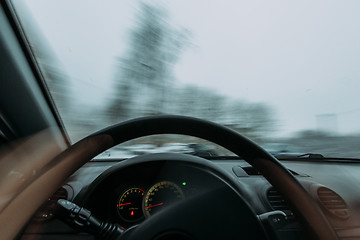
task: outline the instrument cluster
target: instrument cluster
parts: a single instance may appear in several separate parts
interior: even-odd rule
[[[170,205],[184,198],[184,194],[182,189],[176,184],[170,181],[160,181],[151,186],[146,192],[141,188],[137,187],[133,187],[125,190],[121,195],[117,203],[117,210],[119,215],[124,221],[131,222],[137,222],[143,220],[145,217],[149,217],[153,214]],[[186,183],[184,182],[181,184],[186,185]]]
[[[167,207],[175,203],[184,199],[188,195],[195,190],[194,188],[187,186],[187,182],[183,181],[178,183],[171,181],[165,180],[154,183],[146,189],[142,187],[138,186],[132,186],[123,190],[120,195],[116,203],[117,214],[123,222],[128,223],[125,225],[133,225],[138,223]]]

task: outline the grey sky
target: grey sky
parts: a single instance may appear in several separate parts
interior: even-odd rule
[[[316,116],[320,114],[337,114],[337,130],[341,133],[360,132],[360,108],[359,103],[360,81],[360,30],[360,16],[357,12],[360,6],[360,1],[240,1],[178,0],[162,2],[169,11],[173,23],[189,29],[192,33],[192,41],[194,45],[183,54],[175,70],[176,79],[182,83],[190,83],[208,87],[232,98],[254,102],[265,102],[273,107],[279,123],[276,135],[286,134],[303,129],[316,129]],[[80,95],[87,96],[92,95],[90,104],[100,103],[111,90],[110,84],[116,67],[115,58],[125,52],[129,30],[132,26],[137,5],[136,1],[46,1],[35,1],[27,0],[29,7],[34,13],[49,42],[71,78],[75,82],[74,86],[82,88]]]

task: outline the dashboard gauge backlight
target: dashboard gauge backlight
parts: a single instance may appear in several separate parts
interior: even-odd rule
[[[124,220],[128,222],[135,222],[140,220],[145,217],[144,216],[142,209],[143,195],[144,197],[145,191],[139,188],[131,188],[123,192],[117,203],[117,208],[119,216]]]
[[[150,217],[153,214],[177,201],[181,200],[185,197],[180,187],[174,183],[169,181],[162,181],[155,184],[149,189],[144,198],[144,212],[146,217]]]

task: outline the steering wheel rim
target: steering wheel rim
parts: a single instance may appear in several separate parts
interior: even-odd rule
[[[230,129],[212,122],[200,119],[190,117],[169,115],[139,118],[120,123],[101,130],[80,141],[81,142],[94,137],[105,136],[111,136],[113,143],[111,147],[129,140],[140,137],[158,134],[182,134],[201,138],[215,143],[231,151],[240,156],[251,165],[263,174],[263,175],[285,198],[298,214],[304,224],[312,231],[314,236],[318,239],[334,240],[338,239],[337,235],[318,205],[290,172],[275,158],[249,139]]]

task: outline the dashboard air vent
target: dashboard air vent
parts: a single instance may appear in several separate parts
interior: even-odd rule
[[[267,192],[267,198],[268,202],[274,211],[275,210],[280,210],[284,212],[288,217],[291,216],[293,216],[293,212],[291,211],[290,207],[286,201],[283,197],[275,188],[271,187]]]
[[[321,203],[324,207],[328,211],[335,216],[343,219],[347,219],[349,216],[349,210],[347,205],[343,198],[335,192],[328,188],[324,187],[319,187],[317,191],[318,197]]]

